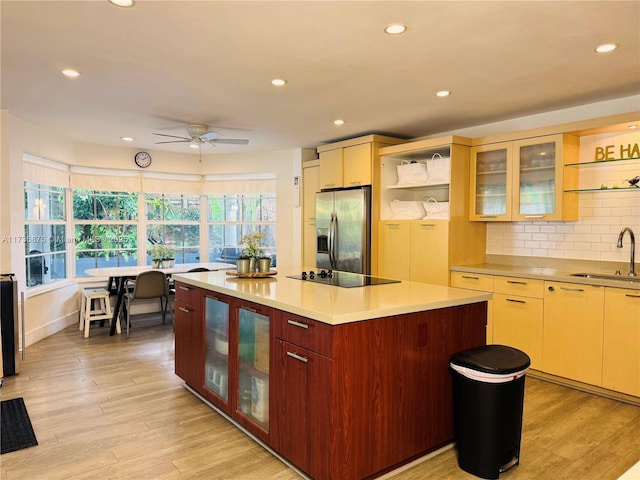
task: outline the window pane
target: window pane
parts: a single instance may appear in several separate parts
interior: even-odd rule
[[[117,220],[118,217],[117,204],[115,196],[100,195],[96,195],[96,219],[105,220]]]
[[[164,218],[167,221],[183,221],[183,212],[182,199],[180,195],[165,195],[165,200],[164,207],[165,205]]]
[[[198,195],[185,195],[184,198],[185,205],[184,216],[184,221],[200,221],[200,211],[201,197]]]
[[[261,220],[260,215],[260,200],[255,197],[243,197],[242,206],[243,204],[242,217],[242,221],[253,222],[257,222]]]
[[[73,215],[74,219],[83,220],[95,220],[95,198],[92,191],[84,190],[74,190],[73,195]]]
[[[123,194],[118,196],[118,220],[123,220],[134,221],[138,219],[138,194]]]
[[[55,252],[61,252],[66,251],[69,240],[66,236],[66,225],[51,225],[52,235],[49,239],[49,245],[50,251]]]
[[[147,220],[162,220],[163,216],[163,202],[162,197],[154,194],[145,194],[146,216]]]
[[[51,281],[53,281],[66,278],[66,253],[57,253],[55,254],[47,255],[50,259],[49,266],[50,264],[50,273]]]
[[[276,200],[275,196],[270,196],[268,197],[263,197],[261,201],[261,221],[266,222],[276,222]]]
[[[223,221],[225,217],[224,216],[224,197],[218,196],[208,196],[208,221]]]
[[[200,245],[200,225],[185,225],[183,230],[184,234],[184,239],[183,244],[186,246],[192,247]]]
[[[222,246],[223,244],[224,226],[220,224],[209,225],[209,232],[208,236],[209,246]]]

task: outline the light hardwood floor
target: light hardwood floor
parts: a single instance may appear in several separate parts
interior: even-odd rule
[[[40,445],[0,456],[1,480],[64,479],[202,479],[279,480],[300,479],[297,474],[185,389],[173,372],[173,334],[171,324],[161,325],[156,316],[136,318],[129,340],[124,335],[109,337],[107,328],[92,327],[91,337],[85,340],[74,325],[29,347],[19,375],[6,378],[0,392],[2,399],[24,397]],[[640,460],[640,408],[528,377],[526,383],[521,459],[520,465],[502,475],[501,479],[568,479],[577,480],[616,479]],[[451,449],[393,477],[398,480],[439,479],[463,480],[477,478],[457,468],[455,450]]]

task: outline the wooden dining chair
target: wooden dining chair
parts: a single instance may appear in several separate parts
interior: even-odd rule
[[[125,303],[127,330],[127,338],[129,337],[131,309],[131,304],[137,300],[159,298],[161,307],[163,324],[165,323],[167,310],[173,323],[173,317],[169,305],[169,286],[168,279],[164,272],[156,270],[151,270],[138,274],[136,278],[127,280],[127,291],[125,294]],[[132,287],[132,291],[128,290]]]

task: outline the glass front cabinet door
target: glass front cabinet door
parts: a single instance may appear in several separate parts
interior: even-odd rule
[[[511,142],[474,147],[471,151],[471,171],[470,220],[489,221],[503,221],[511,219],[511,209],[512,167],[513,163]]]
[[[207,397],[220,407],[224,408],[228,406],[229,400],[229,333],[229,303],[207,295],[205,302],[205,370],[204,386]]]
[[[512,220],[544,221],[549,220],[577,220],[577,196],[573,193],[563,193],[567,186],[577,184],[577,172],[564,169],[564,164],[570,162],[579,155],[579,143],[577,138],[569,135],[554,135],[542,137],[515,141],[513,147],[517,166],[514,170],[514,191]]]
[[[270,319],[268,315],[259,312],[252,308],[241,305],[238,309],[238,360],[237,407],[236,412],[266,432],[269,430],[269,373],[270,351]]]

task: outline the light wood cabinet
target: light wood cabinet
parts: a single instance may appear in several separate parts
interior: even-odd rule
[[[492,293],[494,290],[494,277],[490,275],[460,272],[451,272],[451,287],[461,288],[471,290]],[[494,344],[494,301],[492,299],[487,302],[487,316],[486,339],[486,344]]]
[[[303,192],[303,234],[302,263],[303,267],[316,267],[316,244],[315,195],[320,190],[319,167],[319,160],[306,162],[303,165],[303,178],[302,182]]]
[[[640,397],[640,290],[609,288],[605,288],[603,366],[602,387]]]
[[[544,302],[544,320],[542,368],[544,372],[598,386],[602,383],[604,304],[604,287],[588,285],[545,281]]]
[[[411,253],[410,249],[411,239],[411,225],[410,221],[380,221],[379,226],[378,267],[377,275],[383,277],[403,280],[410,280],[410,275]]]
[[[468,221],[469,140],[462,137],[450,136],[386,147],[380,150],[380,194],[378,198],[381,221],[379,228],[378,268],[377,275],[449,286],[449,270],[451,265],[481,263],[485,260],[486,240],[486,225]],[[406,161],[425,164],[428,175],[427,183],[414,185],[398,184],[397,166]],[[418,205],[419,211],[429,199],[435,200],[442,209],[438,212],[430,210],[409,219],[398,218],[390,207],[395,201],[410,202]],[[402,236],[391,225],[408,225],[408,231]]]
[[[555,220],[578,220],[578,199],[576,194],[565,190],[576,188],[578,180],[578,173],[576,169],[565,169],[564,165],[576,162],[579,156],[579,138],[571,135],[560,134],[477,146],[471,148],[470,219],[478,221]]]
[[[372,184],[372,155],[373,151],[371,142],[359,145],[345,147],[343,151],[343,186],[350,187]]]
[[[493,343],[514,347],[526,353],[531,358],[531,368],[542,369],[543,315],[543,300],[544,282],[540,280],[496,276],[494,280],[493,313]]]
[[[378,150],[385,145],[393,145],[404,142],[404,140],[380,135],[368,135],[318,147],[320,170],[320,189],[330,189],[370,185],[377,186],[377,180],[378,174],[376,169]]]
[[[319,153],[319,160],[320,164],[319,173],[320,189],[327,189],[340,188],[344,186],[343,177],[343,148],[337,148],[339,149],[330,150]]]
[[[412,281],[443,285],[447,286],[449,281],[449,222],[441,220],[419,220],[411,222],[410,233],[410,249],[411,257],[409,273]]]

